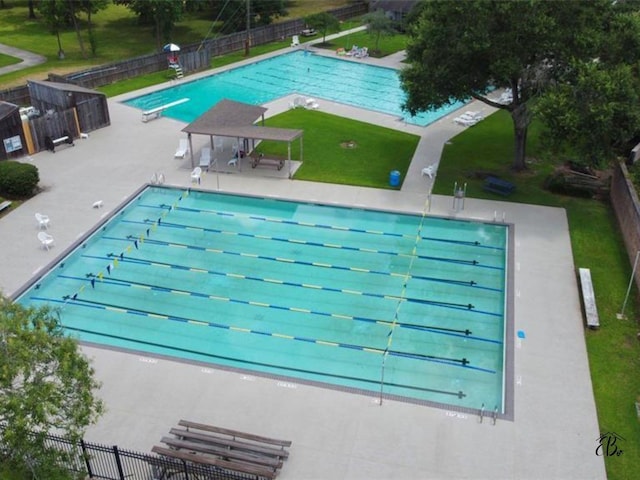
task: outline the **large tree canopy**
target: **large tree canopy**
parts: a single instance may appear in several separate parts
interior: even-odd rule
[[[48,448],[45,439],[48,432],[60,434],[78,440],[86,427],[96,421],[103,408],[101,401],[93,395],[99,384],[93,379],[93,370],[85,356],[80,352],[76,341],[64,335],[54,311],[44,308],[25,308],[0,297],[0,442],[3,456],[7,455],[14,464],[29,468],[39,478],[53,478],[50,473],[64,460],[63,453]]]
[[[491,106],[509,111],[513,119],[515,147],[513,166],[515,170],[526,169],[525,154],[527,129],[532,117],[531,105],[556,85],[569,82],[577,65],[586,65],[616,49],[609,46],[612,38],[617,40],[623,38],[611,33],[619,23],[614,21],[617,13],[629,10],[629,3],[604,0],[579,0],[563,2],[552,2],[541,0],[516,1],[484,0],[447,1],[433,0],[419,4],[420,10],[409,30],[410,39],[407,51],[410,66],[401,72],[402,84],[408,96],[404,107],[411,113],[440,107],[452,101],[476,98]],[[502,104],[493,99],[490,87],[511,89],[514,97],[510,103]],[[638,59],[638,51],[632,57]]]

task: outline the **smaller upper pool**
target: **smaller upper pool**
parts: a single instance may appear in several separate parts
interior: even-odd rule
[[[425,126],[463,106],[460,102],[435,110],[421,113],[413,117],[401,109],[405,98],[397,70],[368,64],[323,56],[301,50],[277,56],[197,80],[184,83],[127,101],[127,104],[143,110],[149,110],[185,98],[190,100],[166,110],[164,115],[190,123],[224,98],[255,105],[263,104],[290,94],[298,94],[342,103],[395,116],[411,124]]]

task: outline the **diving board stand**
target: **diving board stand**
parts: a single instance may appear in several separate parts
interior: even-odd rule
[[[579,272],[582,295],[583,302],[587,326],[591,329],[599,329],[599,318],[597,310],[594,291],[590,273],[590,269],[584,268],[579,268]]]
[[[163,105],[142,112],[142,121],[145,123],[151,119],[159,118],[163,113],[167,109],[172,107],[189,101],[189,98],[182,98],[182,99]]]

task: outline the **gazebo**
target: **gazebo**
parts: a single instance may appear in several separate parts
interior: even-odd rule
[[[291,178],[291,144],[295,139],[300,138],[300,161],[302,161],[302,145],[303,130],[266,127],[254,124],[259,118],[264,125],[264,113],[268,110],[263,107],[246,104],[226,99],[224,99],[181,130],[188,135],[190,151],[191,167],[195,167],[192,144],[192,135],[209,135],[211,147],[213,147],[213,136],[236,138],[239,145],[242,138],[247,142],[251,141],[251,146],[247,153],[253,150],[256,140],[269,140],[287,142],[287,162],[289,166],[289,178]]]

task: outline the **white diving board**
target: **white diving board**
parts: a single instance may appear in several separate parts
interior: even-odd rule
[[[142,121],[146,122],[151,119],[160,117],[165,110],[172,107],[189,101],[189,98],[182,98],[182,99],[160,106],[154,108],[146,111],[143,111],[142,116]]]
[[[584,268],[579,268],[580,281],[587,325],[591,329],[599,329],[599,318],[597,310],[594,291],[591,278],[590,269]]]

